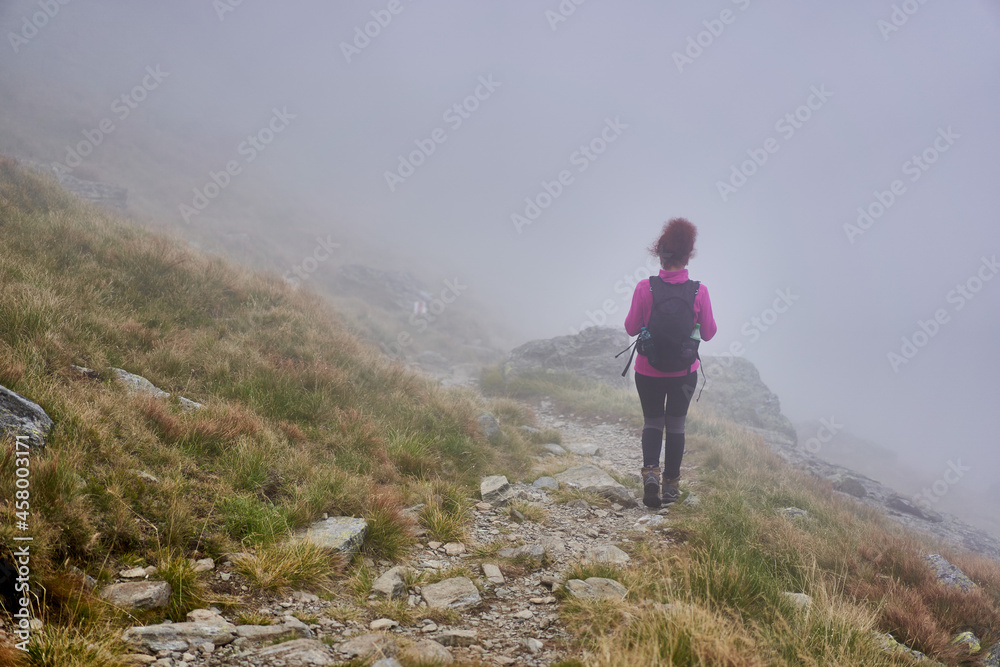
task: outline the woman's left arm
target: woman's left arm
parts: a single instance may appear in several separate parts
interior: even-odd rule
[[[697,322],[701,324],[700,331],[700,335],[703,341],[709,341],[717,334],[717,325],[714,318],[710,299],[707,287],[703,283],[699,290],[696,300],[696,307],[698,305]]]

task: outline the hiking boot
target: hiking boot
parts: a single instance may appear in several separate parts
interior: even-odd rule
[[[643,503],[646,507],[653,508],[660,508],[662,505],[660,498],[660,467],[651,467],[649,468],[642,468],[641,474],[643,482],[644,494],[643,499]]]
[[[680,497],[679,486],[680,477],[668,479],[664,476],[662,490],[662,497],[661,504],[666,505],[674,502]]]

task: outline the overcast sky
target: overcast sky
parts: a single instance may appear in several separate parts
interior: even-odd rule
[[[634,279],[652,273],[646,249],[669,217],[687,216],[701,233],[690,274],[709,287],[720,332],[702,351],[721,355],[732,349],[754,362],[793,420],[822,417],[911,456],[934,482],[954,459],[975,467],[966,480],[981,486],[993,481],[997,467],[1000,282],[993,259],[999,255],[997,161],[1000,151],[1000,4],[985,1],[836,3],[786,0],[492,2],[416,0],[349,2],[230,0],[169,2],[76,0],[61,6],[29,40],[24,22],[54,2],[3,2],[1,65],[29,76],[37,95],[59,85],[91,99],[110,100],[140,82],[149,66],[169,73],[143,107],[144,132],[196,131],[224,150],[188,176],[193,188],[234,159],[245,169],[240,187],[277,188],[330,215],[312,227],[346,238],[358,234],[405,266],[407,256],[435,265],[507,320],[523,340],[565,334],[595,320],[621,326]],[[250,166],[240,142],[271,124],[282,128]],[[87,129],[87,118],[71,118],[67,137]],[[193,200],[191,188],[171,194],[177,204]]]

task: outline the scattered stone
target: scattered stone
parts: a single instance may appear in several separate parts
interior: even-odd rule
[[[302,624],[301,628],[293,624],[283,624],[277,625],[242,625],[236,626],[236,633],[238,637],[244,638],[251,644],[259,646],[265,644],[276,643],[299,638],[311,638],[311,632]]]
[[[122,582],[108,586],[101,591],[100,597],[117,606],[125,608],[153,609],[167,606],[172,590],[169,583],[161,581]]]
[[[488,440],[492,440],[498,436],[501,432],[500,425],[494,416],[489,413],[483,413],[478,418],[478,422],[485,436]]]
[[[657,527],[666,525],[667,521],[665,516],[657,514],[648,514],[639,518],[634,525],[635,529],[647,531]]]
[[[951,642],[952,645],[961,645],[966,649],[969,655],[973,655],[979,653],[982,649],[980,640],[975,634],[970,631],[959,633]]]
[[[394,658],[384,658],[372,664],[372,667],[403,667],[399,661]]]
[[[577,498],[569,501],[565,505],[566,507],[572,509],[578,509],[589,510],[591,506],[587,501],[581,498]]]
[[[489,503],[483,502],[478,502],[475,507],[478,511],[483,512],[487,512],[493,509],[493,505]]]
[[[798,610],[808,611],[812,605],[812,598],[806,594],[789,592],[785,592],[781,594],[792,603]]]
[[[93,591],[97,584],[97,580],[76,566],[71,566],[69,570],[71,574],[83,580],[84,585],[89,591]]]
[[[558,537],[547,535],[539,538],[536,544],[544,550],[544,554],[552,556],[558,556],[566,553],[567,549],[565,541]]]
[[[549,604],[553,604],[557,602],[557,599],[553,596],[547,596],[545,597],[538,597],[530,598],[529,601],[531,604],[542,605]]]
[[[367,532],[367,523],[363,518],[345,517],[332,517],[316,522],[304,533],[299,534],[299,538],[310,542],[322,548],[328,549],[343,555],[348,559],[352,558],[360,547]]]
[[[320,602],[320,598],[315,594],[305,591],[293,591],[290,596],[293,601],[307,604]]]
[[[937,513],[930,510],[919,507],[909,500],[897,494],[892,496],[887,500],[886,505],[889,508],[899,512],[911,515],[929,522],[939,523],[944,521],[944,517]]]
[[[510,517],[518,523],[523,523],[527,520],[524,514],[518,510],[514,509],[510,509]]]
[[[701,504],[700,498],[696,494],[690,493],[681,504],[691,506],[697,506]]]
[[[126,579],[143,578],[146,576],[145,568],[138,567],[120,571],[119,576]]]
[[[877,642],[882,650],[887,653],[894,654],[906,655],[918,662],[929,662],[940,665],[941,663],[934,662],[924,654],[918,651],[909,648],[898,642],[889,634],[878,634],[876,637]]]
[[[625,508],[633,508],[638,506],[638,502],[630,489],[616,483],[615,485],[606,485],[583,488],[584,491],[593,493]]]
[[[565,484],[582,489],[590,487],[613,486],[621,486],[618,482],[602,469],[589,465],[587,466],[578,466],[570,468],[565,471],[554,476],[559,482]]]
[[[345,655],[349,658],[359,658],[364,659],[372,656],[389,657],[395,657],[399,651],[399,647],[393,639],[382,634],[365,634],[351,639],[341,644],[337,648],[338,653]]]
[[[398,622],[394,620],[386,618],[382,618],[371,622],[369,626],[369,629],[375,632],[388,630],[399,626]]]
[[[422,639],[415,642],[402,651],[401,657],[411,662],[421,664],[448,665],[455,661],[451,653],[443,644],[431,639]]]
[[[541,652],[544,648],[544,644],[539,640],[535,638],[529,638],[525,640],[525,645],[528,650],[532,654],[537,654]]]
[[[439,643],[445,646],[460,647],[467,647],[478,643],[478,636],[476,631],[472,630],[462,630],[449,630],[442,633],[438,637]]]
[[[421,632],[426,633],[430,633],[437,632],[439,628],[437,624],[433,622],[429,622],[421,628]]]
[[[193,412],[198,410],[204,407],[203,404],[191,400],[184,397],[178,397],[178,401],[183,412]]]
[[[319,641],[311,639],[299,639],[259,649],[250,655],[250,664],[261,664],[272,660],[289,667],[318,667],[332,665],[336,662],[330,652],[329,647]]]
[[[6,433],[12,436],[27,436],[27,443],[30,449],[43,449],[53,424],[52,420],[39,405],[19,394],[0,385],[0,433]]]
[[[117,379],[125,386],[128,392],[133,394],[142,393],[148,394],[157,398],[168,398],[170,394],[161,390],[147,379],[141,376],[130,373],[122,369],[116,368],[111,368]]]
[[[808,516],[808,512],[799,508],[791,507],[787,507],[776,510],[778,514],[792,519],[799,518],[803,518]]]
[[[92,379],[99,379],[100,376],[98,372],[93,369],[88,368],[75,365],[71,365],[70,368],[72,371],[84,377]]]
[[[982,658],[982,663],[983,667],[1000,667],[1000,643],[998,643],[993,645],[991,649],[987,652],[986,656]]]
[[[598,456],[601,450],[600,450],[599,446],[589,443],[570,443],[563,446],[565,450],[575,455],[588,456]]]
[[[139,470],[134,471],[139,478],[150,484],[158,484],[161,482],[158,478],[147,472]]]
[[[505,584],[505,579],[499,567],[494,564],[484,563],[482,566],[482,572],[489,582],[494,584],[501,585]]]
[[[451,557],[455,557],[460,555],[466,553],[467,549],[465,545],[459,542],[452,542],[444,545],[445,554]]]
[[[215,561],[211,558],[204,558],[194,562],[193,569],[194,573],[201,573],[211,571],[215,569]]]
[[[630,556],[619,548],[612,545],[599,545],[588,549],[584,555],[584,561],[592,563],[607,563],[617,565],[624,565],[630,562]]]
[[[429,584],[422,587],[421,594],[429,607],[448,608],[458,608],[480,603],[481,599],[479,592],[471,580],[466,577],[456,577],[433,584]]]
[[[559,486],[559,482],[555,478],[548,476],[544,476],[535,480],[531,485],[535,488],[541,489],[558,490]]]
[[[592,577],[586,580],[572,579],[566,582],[566,587],[568,592],[575,597],[583,599],[608,599],[621,600],[627,595],[628,589],[619,582],[606,578]]]
[[[437,541],[432,540],[427,543],[428,548],[435,551],[442,547],[444,543]]]
[[[396,566],[387,571],[377,578],[372,587],[372,592],[377,595],[391,599],[401,599],[407,596],[407,589],[405,579],[408,568],[401,566]]]
[[[562,579],[555,575],[543,575],[540,580],[541,585],[547,588],[551,591],[557,590],[562,585]]]
[[[524,610],[514,614],[514,618],[521,620],[529,620],[534,618],[534,612],[530,610]]]
[[[564,448],[557,444],[553,443],[543,445],[543,449],[554,455],[559,456],[567,454],[567,452]]]
[[[930,554],[923,557],[935,572],[938,581],[949,586],[957,587],[965,591],[971,590],[976,584],[956,566],[952,564],[939,554]]]
[[[865,498],[868,494],[867,490],[862,482],[858,479],[854,477],[846,477],[834,485],[835,490],[852,496],[858,498]]]
[[[502,549],[498,551],[497,555],[503,558],[510,558],[527,557],[536,559],[540,559],[544,557],[546,552],[545,547],[537,543],[535,544],[523,545],[519,547],[509,548]]]
[[[511,487],[506,477],[502,475],[485,476],[481,481],[480,491],[482,500],[494,506],[501,506],[510,501]]]

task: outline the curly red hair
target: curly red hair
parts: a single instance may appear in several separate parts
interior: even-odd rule
[[[694,246],[697,235],[697,228],[685,218],[675,218],[664,224],[662,233],[655,243],[649,249],[652,255],[660,257],[662,266],[681,266],[686,265],[695,252]]]

